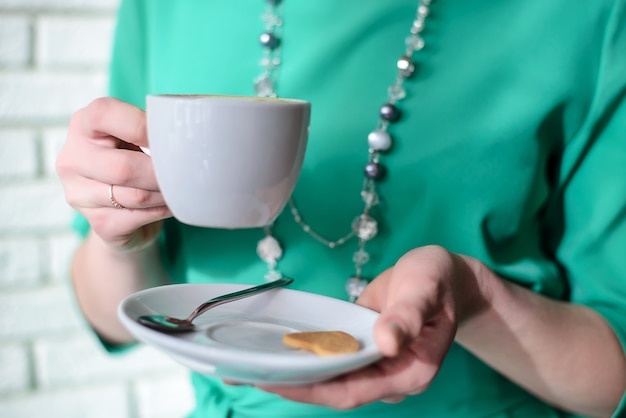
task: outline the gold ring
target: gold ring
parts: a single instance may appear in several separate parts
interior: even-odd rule
[[[113,194],[113,185],[112,183],[109,187],[109,199],[113,207],[117,209],[125,209],[124,206],[123,206],[116,201]]]

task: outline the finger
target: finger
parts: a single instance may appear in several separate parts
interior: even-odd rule
[[[392,268],[389,268],[382,273],[373,280],[365,288],[355,303],[378,312],[381,312],[386,305],[387,297],[387,291],[389,287],[389,281],[391,277]]]
[[[352,409],[394,395],[390,389],[389,381],[383,377],[377,367],[372,366],[326,382],[304,386],[258,386],[261,389],[294,401],[326,406],[342,410]]]
[[[448,281],[447,277],[452,274],[453,268],[450,253],[437,247],[423,247],[412,251],[400,258],[392,270],[387,292],[387,303],[375,325],[374,336],[379,348],[384,355],[393,356],[421,335],[425,325],[436,319],[441,312],[451,295],[447,286]]]
[[[89,221],[91,229],[106,242],[115,246],[126,247],[140,246],[144,243],[151,240],[159,232],[161,221],[172,216],[171,211],[165,206],[143,209],[117,209],[113,207],[87,208],[79,210]]]
[[[249,384],[245,383],[238,382],[233,380],[223,379],[222,381],[225,385],[234,386],[249,386]]]
[[[112,137],[117,138],[127,143],[133,144],[137,146],[148,146],[147,137],[145,112],[135,106],[110,97],[104,97],[92,101],[88,106],[77,113],[77,118],[80,122],[81,131],[89,138],[104,139]]]
[[[107,208],[115,206],[111,200],[111,192],[114,200],[122,206],[128,209],[139,209],[154,208],[167,205],[166,204],[162,195],[160,192],[114,185],[110,191],[110,185],[84,177],[75,176],[65,182],[66,199],[71,206],[79,210],[81,208]]]
[[[375,325],[374,330],[375,339],[380,350],[385,356],[395,356],[405,345],[409,344],[411,339],[419,334],[422,324],[419,308],[413,305],[413,297],[406,297],[416,291],[412,288],[406,290],[410,293],[401,292],[402,299],[398,299],[395,295],[400,281],[400,286],[404,287],[402,277],[394,277],[394,268],[392,267],[382,273],[365,288],[356,303],[382,313]],[[415,318],[410,324],[406,324],[406,317]],[[395,304],[391,310],[390,304]]]
[[[102,201],[102,206],[116,206],[112,203],[115,202],[127,209],[141,209],[161,207],[166,205],[162,194],[158,192],[142,189],[113,185],[107,186],[106,194],[102,194],[100,188],[97,191],[99,199],[98,200]]]
[[[111,184],[153,191],[160,191],[151,158],[142,152],[123,149],[117,149],[105,148],[93,145],[87,145],[85,155],[90,155],[90,159],[81,159],[75,162],[74,170],[83,176],[107,184]]]
[[[379,318],[374,325],[374,339],[380,351],[384,356],[391,357],[397,355],[409,339],[408,333],[399,325],[395,321]]]
[[[282,397],[295,401],[327,406],[338,409],[351,409],[383,399],[392,399],[406,396],[410,392],[422,392],[435,373],[421,373],[420,364],[413,361],[412,353],[406,352],[404,354],[395,358],[384,359],[372,365],[328,381],[304,386],[259,386],[260,389],[277,394]]]
[[[406,399],[406,396],[402,395],[398,395],[396,396],[391,396],[381,399],[381,402],[393,404],[399,403]]]
[[[386,356],[395,356],[405,347],[420,336],[425,323],[430,317],[434,310],[432,298],[434,293],[430,290],[419,286],[420,282],[412,279],[411,273],[399,268],[393,270],[387,295],[387,304],[382,311],[374,326],[374,338],[381,352]]]

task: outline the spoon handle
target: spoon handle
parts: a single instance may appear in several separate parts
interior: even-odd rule
[[[186,320],[190,322],[198,316],[205,312],[209,309],[224,303],[241,299],[278,287],[283,287],[293,282],[292,278],[283,277],[283,278],[260,285],[248,288],[243,290],[230,293],[213,298],[205,302],[196,308],[189,316]]]

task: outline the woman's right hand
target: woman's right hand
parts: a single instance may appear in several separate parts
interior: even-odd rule
[[[159,189],[150,157],[142,152],[139,146],[148,146],[145,112],[134,106],[113,98],[99,98],[73,115],[70,122],[66,141],[56,161],[57,172],[63,184],[67,202],[87,219],[94,233],[109,245],[122,250],[138,250],[146,247],[156,240],[164,219],[172,216]],[[114,198],[123,208],[116,208],[109,197],[111,184]]]

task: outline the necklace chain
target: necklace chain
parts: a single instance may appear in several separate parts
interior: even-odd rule
[[[387,88],[387,102],[380,108],[378,121],[375,128],[368,136],[368,161],[364,170],[365,178],[360,192],[363,203],[363,210],[354,218],[349,232],[335,240],[328,239],[317,232],[304,220],[292,197],[289,202],[289,207],[294,220],[307,234],[322,244],[332,249],[342,245],[354,238],[358,237],[358,249],[353,256],[355,271],[346,283],[346,290],[351,301],[355,300],[368,283],[362,276],[362,268],[371,258],[366,249],[366,244],[378,234],[378,223],[370,214],[371,209],[378,204],[377,183],[385,176],[386,168],[380,161],[381,155],[387,152],[391,147],[393,140],[387,128],[400,118],[401,112],[395,105],[408,95],[404,87],[404,82],[412,76],[416,69],[413,59],[414,54],[424,48],[425,42],[421,35],[427,17],[429,13],[432,0],[420,0],[408,35],[405,39],[405,47],[403,55],[396,61],[397,73],[394,83]],[[254,81],[255,92],[261,97],[277,97],[278,75],[281,64],[281,50],[283,21],[281,0],[266,0],[267,7],[262,16],[264,31],[259,39],[263,49],[263,56],[260,61],[262,72]],[[257,244],[257,255],[268,264],[268,272],[264,277],[269,281],[283,277],[276,266],[283,253],[282,247],[272,233],[272,225],[264,227],[266,236]]]

